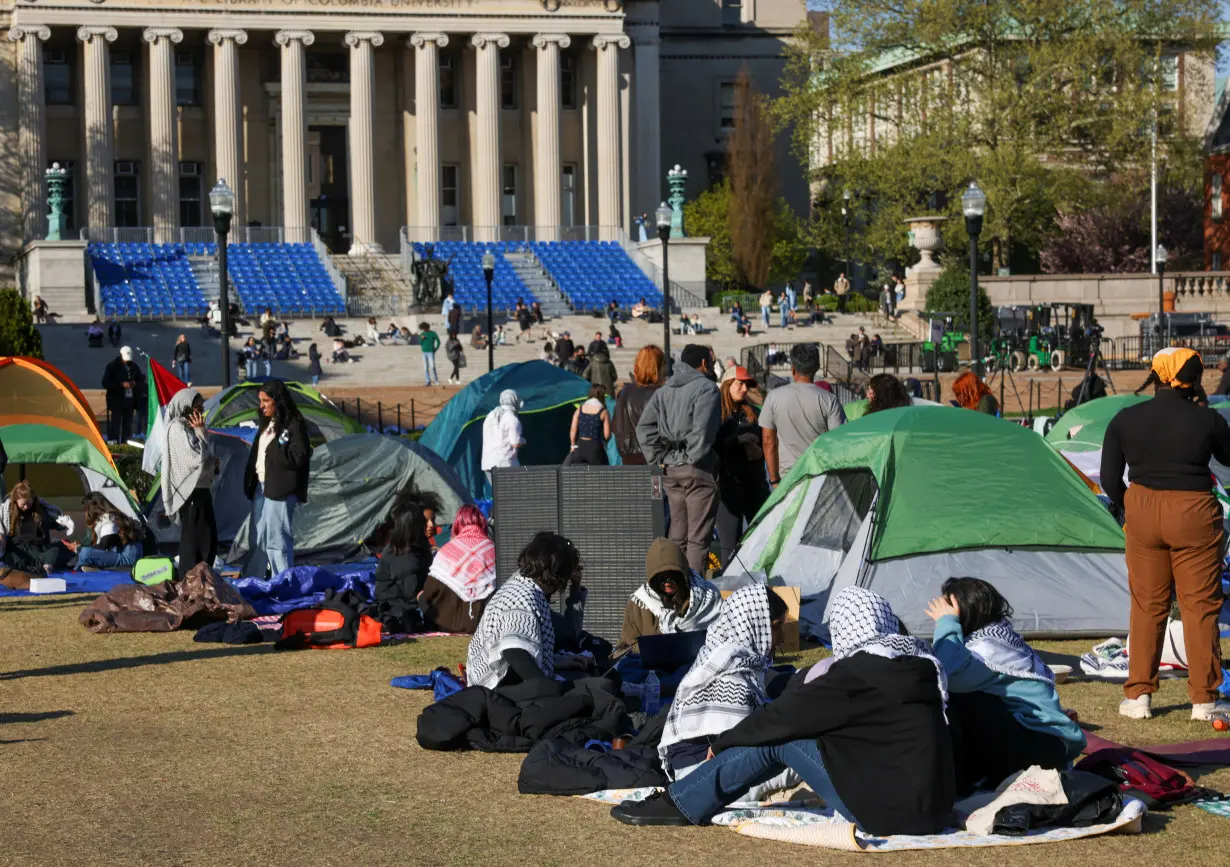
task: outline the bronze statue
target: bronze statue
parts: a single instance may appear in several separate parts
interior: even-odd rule
[[[446,261],[434,258],[432,245],[428,244],[425,248],[424,255],[420,256],[415,252],[411,267],[414,293],[413,300],[416,307],[432,307],[440,305],[447,290],[451,291],[454,283],[448,275],[452,258]]]

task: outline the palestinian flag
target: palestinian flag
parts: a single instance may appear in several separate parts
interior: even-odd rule
[[[163,425],[163,409],[173,396],[186,385],[168,369],[147,355],[147,432],[142,463],[142,468],[148,475],[157,475],[161,462],[161,432]]]

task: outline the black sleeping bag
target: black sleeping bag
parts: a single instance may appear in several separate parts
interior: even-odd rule
[[[668,785],[659,759],[658,747],[666,717],[665,710],[643,727],[639,735],[620,750],[605,752],[587,749],[573,738],[563,737],[541,741],[529,753],[522,765],[518,780],[518,790],[521,794],[580,795],[604,790]]]

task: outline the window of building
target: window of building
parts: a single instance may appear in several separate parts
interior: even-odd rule
[[[737,87],[735,82],[722,82],[719,86],[720,90],[719,99],[719,122],[721,130],[728,133],[732,131],[735,125],[737,94]]]
[[[50,159],[47,164],[47,169],[58,163],[60,167],[68,170],[69,175],[64,186],[63,199],[63,210],[65,217],[64,232],[74,232],[79,228],[75,213],[75,192],[77,181],[76,165],[75,161],[62,159]]]
[[[75,53],[61,49],[44,48],[44,93],[46,105],[71,105],[75,102],[74,73]]]
[[[568,227],[576,225],[576,219],[577,169],[575,165],[567,164],[562,167],[561,221],[563,226]]]
[[[1211,179],[1210,188],[1211,216],[1213,220],[1221,220],[1223,215],[1222,174],[1213,174]]]
[[[1163,91],[1177,91],[1179,87],[1179,57],[1175,54],[1163,54],[1160,59],[1161,84]]]
[[[140,101],[138,77],[137,58],[133,52],[125,51],[112,51],[110,65],[111,75],[111,97],[114,105],[138,105]]]
[[[578,105],[577,94],[577,83],[578,79],[576,55],[569,53],[562,53],[560,57],[560,80],[561,104],[564,109],[576,109]]]
[[[117,161],[115,165],[114,180],[114,224],[118,227],[141,227],[139,164],[132,161]]]
[[[509,49],[500,53],[500,82],[501,108],[505,110],[515,110],[518,106],[518,79],[515,53]]]
[[[451,53],[441,52],[439,56],[439,100],[441,109],[458,109],[459,79],[455,56]]]
[[[742,22],[743,18],[743,0],[722,0],[722,22],[727,25],[738,24]]]
[[[502,225],[507,226],[516,225],[517,207],[517,166],[513,164],[504,164],[502,172]]]
[[[441,169],[441,221],[444,226],[457,226],[459,217],[459,169],[458,165],[442,164]]]
[[[197,162],[179,162],[179,226],[184,227],[198,227],[203,225],[203,180],[201,176],[201,164]]]
[[[190,51],[176,51],[175,75],[176,81],[176,98],[178,106],[198,106],[202,104],[203,55]]]

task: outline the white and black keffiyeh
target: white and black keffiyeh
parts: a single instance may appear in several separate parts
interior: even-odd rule
[[[503,653],[510,650],[524,650],[532,656],[545,676],[554,678],[554,663],[555,637],[550,608],[546,596],[534,581],[517,573],[491,596],[469,647],[467,655],[467,685],[494,689],[508,672],[508,663],[501,658]]]
[[[1040,681],[1050,684],[1054,683],[1054,674],[1029,644],[1015,631],[1007,620],[1002,620],[977,630],[964,639],[966,648],[988,669],[1007,676]]]
[[[693,570],[690,574],[690,592],[688,604],[683,614],[679,614],[665,604],[664,600],[645,583],[632,594],[633,602],[651,612],[656,617],[659,632],[663,634],[700,631],[708,628],[719,618],[723,603],[720,590]]]
[[[184,388],[177,391],[166,406],[163,427],[161,481],[164,511],[170,517],[176,516],[193,492],[214,459],[206,437],[190,427],[185,418],[200,395],[196,389]]]
[[[943,667],[932,651],[930,644],[917,638],[900,634],[900,622],[887,601],[877,594],[864,588],[850,586],[842,589],[834,599],[830,616],[833,657],[840,660],[859,652],[863,652],[890,659],[906,656],[924,657],[936,667],[940,691],[946,706],[948,700],[947,679]]]
[[[659,748],[659,755],[672,780],[674,776],[667,760],[667,750],[672,744],[722,734],[768,701],[764,689],[764,675],[772,660],[772,631],[766,586],[752,585],[741,589],[725,600],[717,621],[709,627],[705,642],[692,666],[680,684],[668,714]]]

